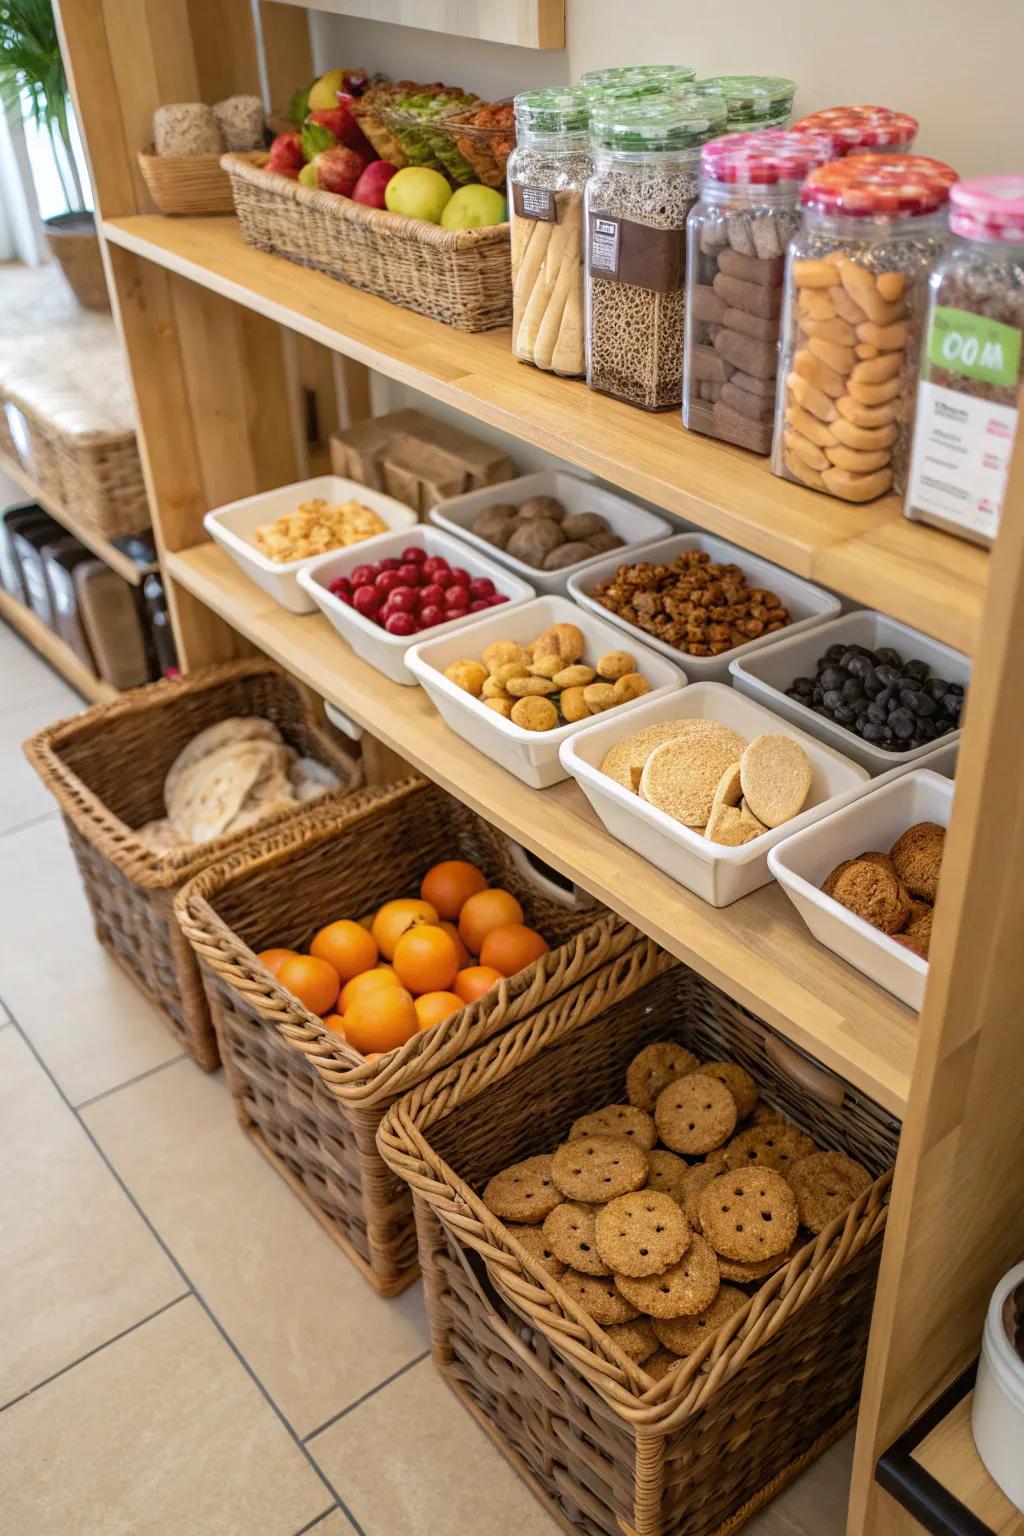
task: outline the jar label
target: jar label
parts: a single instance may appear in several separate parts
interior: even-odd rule
[[[915,512],[973,532],[991,540],[997,533],[1017,427],[1018,411],[1012,407],[925,380],[920,385],[917,399],[913,449],[907,506]],[[1000,324],[999,330],[1013,330]]]
[[[951,307],[937,306],[933,313],[927,344],[927,360],[933,367],[958,374],[968,379],[1003,388],[1015,389],[1020,371],[1022,334],[1018,329],[982,315]]]
[[[588,270],[593,275],[662,293],[678,291],[683,285],[685,244],[683,231],[671,228],[661,229],[601,212],[591,212],[589,216],[588,243]]]
[[[520,217],[547,222],[557,222],[557,207],[553,193],[550,189],[519,183],[513,183],[512,188],[514,212]]]

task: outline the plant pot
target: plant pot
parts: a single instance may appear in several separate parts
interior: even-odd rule
[[[69,212],[44,221],[48,244],[79,304],[90,310],[109,311],[110,303],[94,216],[88,212]]]

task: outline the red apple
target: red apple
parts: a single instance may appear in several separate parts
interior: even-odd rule
[[[396,174],[397,168],[391,163],[381,160],[377,160],[370,163],[362,173],[352,193],[353,200],[367,206],[381,208],[385,207],[385,188],[392,177]]]
[[[340,91],[336,92],[337,106],[330,108],[319,108],[308,114],[306,121],[320,124],[330,131],[339,145],[353,149],[363,157],[364,163],[376,159],[376,151],[364,134],[351,108],[355,97]]]
[[[300,136],[298,132],[285,132],[276,136],[271,144],[266,169],[292,177],[297,175],[304,162]]]
[[[319,188],[345,196],[350,196],[365,165],[363,157],[355,151],[339,145],[331,149],[324,150],[315,155],[311,163],[314,168]]]

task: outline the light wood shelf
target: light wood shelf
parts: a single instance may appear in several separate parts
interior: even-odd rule
[[[519,0],[513,5],[507,0],[286,0],[291,4],[331,14],[408,26],[473,40],[493,42],[535,49],[561,49],[565,47],[565,0]]]
[[[973,1391],[960,1398],[949,1414],[937,1424],[912,1452],[913,1459],[987,1528],[995,1536],[1024,1536],[1024,1515],[1014,1507],[989,1474],[977,1451],[971,1428]]]
[[[541,792],[530,788],[447,729],[422,689],[394,684],[356,656],[321,615],[291,616],[255,587],[216,545],[206,544],[166,557],[169,575],[267,654],[446,789],[592,893],[813,1056],[901,1118],[909,1088],[917,1034],[916,1015],[814,941],[781,890],[773,884],[723,910],[710,907],[608,834],[571,780]]]
[[[157,561],[138,564],[101,534],[76,518],[72,510],[44,493],[18,462],[6,455],[0,454],[0,471],[16,483],[27,495],[112,569],[133,585],[140,585],[145,576],[159,570]]]
[[[67,644],[41,621],[33,611],[4,592],[0,590],[0,619],[6,622],[41,654],[43,658],[79,693],[91,703],[107,702],[119,696],[117,690],[100,679],[85,666]]]
[[[906,521],[894,496],[865,507],[850,506],[773,477],[765,460],[683,429],[678,413],[651,415],[515,362],[507,330],[466,335],[245,244],[235,218],[165,218],[154,214],[104,220],[106,238],[120,247],[516,436],[796,573],[821,582],[855,602],[875,607],[963,650],[973,651],[980,624],[989,569],[987,553],[935,529]]]

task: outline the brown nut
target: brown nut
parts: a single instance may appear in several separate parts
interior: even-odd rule
[[[513,701],[507,697],[498,698],[494,697],[484,699],[485,706],[506,718],[511,718],[513,707]]]
[[[508,554],[535,567],[540,567],[546,555],[565,542],[559,524],[550,518],[537,518],[531,521],[520,522],[510,537],[505,547]]]
[[[585,700],[584,694],[586,689],[582,686],[574,686],[563,689],[560,699],[561,712],[566,722],[573,723],[590,717],[591,711]]]
[[[600,712],[609,708],[613,707],[621,701],[617,695],[614,686],[606,682],[596,682],[587,686],[584,690],[584,700],[592,713]]]
[[[529,498],[522,503],[518,510],[518,517],[521,523],[539,519],[549,519],[559,523],[566,517],[566,510],[563,504],[556,498],[542,495]]]
[[[642,696],[651,691],[650,685],[642,675],[632,672],[617,679],[613,686],[617,702],[625,702]]]
[[[564,544],[552,550],[544,557],[542,569],[546,571],[561,570],[591,558],[598,552],[590,541],[575,540]]]
[[[569,514],[563,521],[563,531],[567,540],[572,541],[589,540],[592,536],[610,531],[605,518],[599,514],[589,512]]]
[[[556,655],[561,659],[562,665],[572,664],[581,658],[584,648],[584,637],[581,630],[575,625],[570,623],[559,623],[552,626],[536,638],[533,649],[534,659],[538,660],[547,655]]]
[[[547,698],[532,696],[519,698],[512,707],[510,717],[512,722],[527,730],[541,732],[555,728],[558,723],[558,712],[554,704]]]
[[[496,641],[487,646],[482,653],[482,661],[491,673],[495,674],[501,666],[511,662],[518,662],[524,665],[528,658],[523,648],[515,642],[509,641]]]
[[[444,676],[473,696],[479,697],[488,674],[487,669],[479,662],[472,660],[460,660],[450,664],[444,670]]]
[[[522,698],[534,696],[543,696],[555,693],[559,690],[552,680],[541,676],[536,676],[527,674],[515,677],[509,679],[505,689],[512,698]]]
[[[595,670],[583,664],[577,663],[561,669],[553,674],[553,680],[558,688],[564,689],[576,687],[584,687],[596,680]]]
[[[596,670],[601,678],[614,682],[619,678],[636,671],[636,659],[632,654],[625,651],[611,651],[601,656],[596,663]]]
[[[515,527],[516,509],[511,505],[497,504],[482,509],[476,516],[471,526],[473,533],[500,548],[504,548]]]

